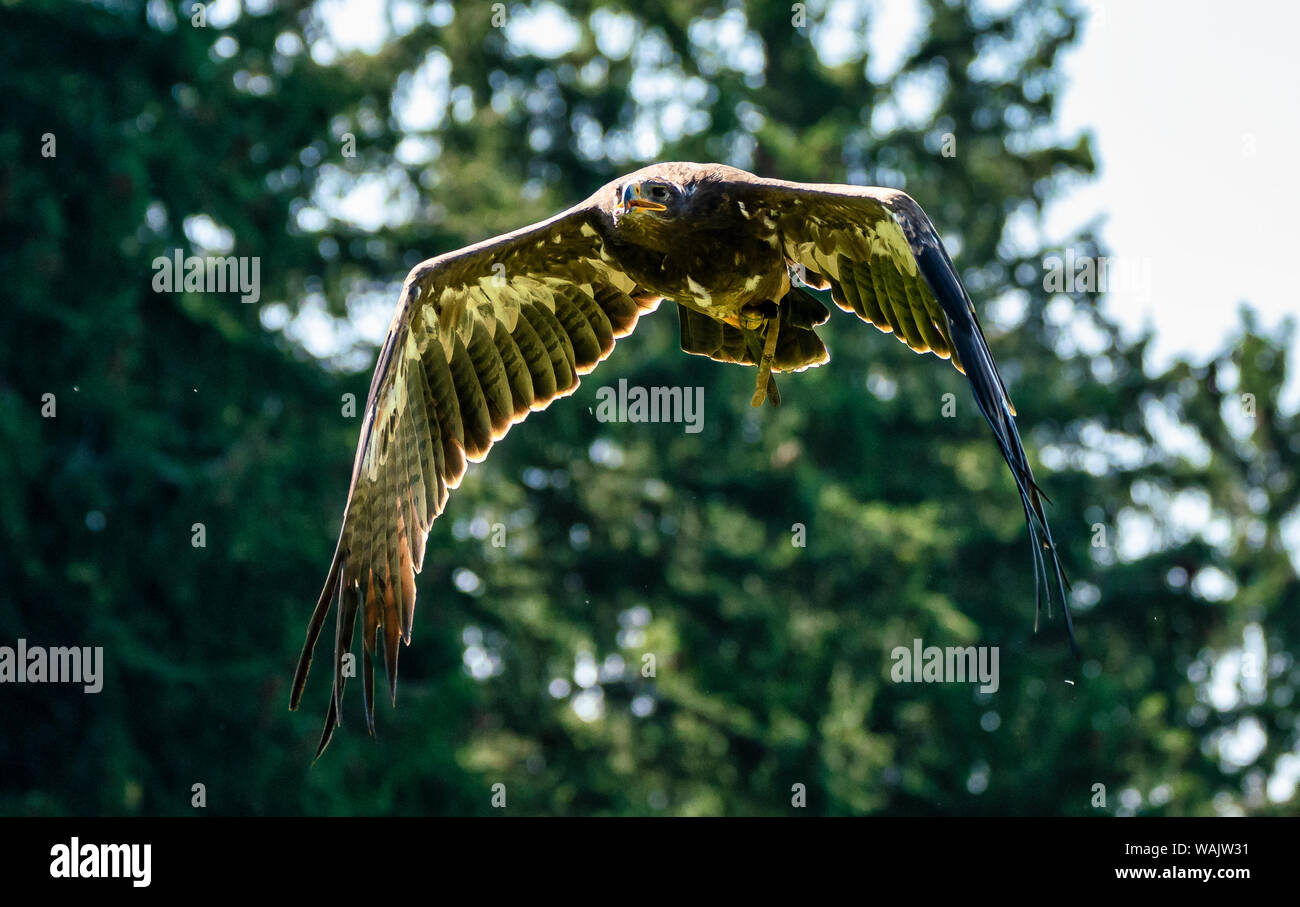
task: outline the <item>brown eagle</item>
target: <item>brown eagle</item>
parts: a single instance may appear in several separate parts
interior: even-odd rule
[[[318,756],[340,722],[345,655],[350,653],[358,609],[362,615],[364,707],[373,734],[373,660],[381,647],[394,704],[399,640],[410,642],[416,587],[430,526],[465,473],[467,461],[480,461],[511,426],[577,388],[580,376],[589,372],[665,298],[677,303],[683,351],[758,368],[753,406],[780,401],[772,373],[798,371],[827,362],[827,351],[815,330],[830,314],[812,290],[828,290],[835,304],[921,352],[949,359],[966,377],[1018,487],[1031,537],[1036,587],[1059,589],[1072,649],[1075,645],[1063,573],[1007,395],[969,297],[929,218],[908,194],[889,188],[805,184],[767,179],[721,164],[660,163],[612,181],[582,203],[538,224],[427,260],[409,273],[371,381],[342,527],[325,585],[311,618],[292,688],[290,709],[300,702],[316,642],[337,596],[332,695]]]

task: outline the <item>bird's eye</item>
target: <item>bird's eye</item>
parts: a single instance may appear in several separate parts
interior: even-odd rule
[[[660,201],[665,200],[669,197],[669,192],[667,188],[663,186],[655,186],[651,188],[651,197],[656,200]]]

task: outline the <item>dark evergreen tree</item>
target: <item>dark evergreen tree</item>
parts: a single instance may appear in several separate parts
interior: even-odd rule
[[[201,782],[210,813],[490,813],[490,785],[506,784],[510,813],[787,813],[797,784],[812,814],[1288,811],[1264,787],[1296,742],[1297,577],[1281,536],[1297,509],[1300,422],[1277,406],[1292,338],[1264,336],[1249,319],[1211,365],[1144,373],[1146,339],[1126,342],[1093,296],[1044,290],[1044,250],[1010,238],[1009,220],[1035,225],[1045,202],[1095,167],[1088,142],[1053,134],[1059,53],[1078,38],[1069,3],[1029,0],[997,15],[927,0],[925,33],[889,79],[869,79],[863,41],[829,61],[822,6],[565,3],[576,41],[557,55],[538,45],[524,4],[434,3],[413,20],[393,6],[393,33],[376,53],[329,51],[330,23],[313,4],[282,0],[197,28],[187,5],[127,0],[109,6],[34,1],[0,7],[0,268],[9,285],[0,349],[0,643],[104,646],[104,691],[0,686],[8,733],[0,736],[0,813],[186,813]],[[374,353],[339,320],[339,341],[322,362],[302,344],[310,320],[391,313],[404,272],[420,259],[543,217],[647,159],[721,160],[781,178],[900,185],[920,201],[951,242],[1006,378],[1073,578],[1083,662],[1070,659],[1058,613],[1033,633],[1033,578],[1015,489],[958,374],[843,315],[827,325],[830,364],[783,381],[780,410],[750,409],[751,373],[680,353],[671,306],[652,316],[572,398],[532,418],[472,471],[429,539],[413,645],[403,652],[398,711],[380,710],[378,743],[366,739],[357,692],[345,701],[345,727],[321,762],[310,765],[328,684],[312,680],[303,715],[286,712],[289,675],[336,535],[359,422]],[[999,646],[1000,688],[892,683],[890,651],[919,637],[929,644]],[[153,260],[179,250],[260,258],[260,300],[250,306],[229,293],[155,293]],[[624,377],[633,385],[705,387],[704,428],[598,422],[595,391]],[[339,194],[374,185],[366,223],[349,220]],[[919,115],[898,102],[919,90],[929,107]],[[1258,729],[1262,747],[1222,745]],[[1081,256],[1101,251],[1088,234],[1072,243]],[[1209,515],[1190,529],[1175,510]]]

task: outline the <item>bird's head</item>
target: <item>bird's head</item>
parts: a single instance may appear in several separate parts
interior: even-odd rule
[[[650,177],[643,179],[631,179],[621,187],[618,211],[621,219],[630,217],[637,220],[652,218],[660,222],[674,220],[685,212],[691,195],[679,183],[660,177]]]
[[[646,167],[606,187],[603,191],[613,190],[603,201],[602,207],[612,217],[616,233],[631,243],[661,251],[680,249],[687,231],[730,227],[725,180],[733,174],[747,175],[719,165],[706,165],[684,162],[667,162]]]

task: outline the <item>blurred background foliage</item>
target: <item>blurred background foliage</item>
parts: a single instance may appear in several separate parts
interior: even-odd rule
[[[979,6],[924,0],[924,38],[880,77],[861,38],[879,6],[823,3],[413,3],[365,6],[385,26],[368,46],[339,4],[275,0],[211,5],[201,28],[188,2],[0,1],[0,270],[8,284],[0,348],[0,643],[104,646],[105,689],[0,687],[0,814],[189,814],[196,782],[215,814],[491,814],[490,786],[504,782],[513,814],[789,814],[796,783],[814,814],[1186,814],[1295,812],[1300,587],[1281,530],[1297,506],[1300,421],[1277,407],[1291,336],[1263,336],[1248,314],[1214,361],[1153,374],[1142,367],[1148,336],[1126,341],[1093,294],[1043,291],[1042,205],[1095,170],[1088,140],[1054,130],[1059,53],[1077,39],[1078,9],[1050,0]],[[412,646],[403,651],[398,711],[380,708],[378,741],[365,736],[358,690],[345,700],[344,729],[318,764],[310,761],[329,691],[319,661],[300,714],[286,711],[290,675],[337,531],[359,425],[344,396],[364,401],[374,354],[406,271],[421,259],[541,218],[644,162],[714,159],[789,179],[905,187],[940,226],[983,314],[1072,575],[1083,661],[1070,659],[1059,612],[1033,633],[1033,579],[1014,487],[958,374],[839,314],[825,329],[831,363],[783,382],[780,410],[751,410],[752,373],[679,353],[673,308],[665,304],[572,398],[528,420],[471,473],[430,536]],[[912,642],[1000,646],[1001,689],[890,682],[890,651]],[[633,384],[705,387],[705,428],[597,422],[594,391],[623,377]],[[175,250],[260,257],[262,297],[152,292],[153,259]],[[1088,233],[1068,244],[1079,255],[1104,253]],[[42,418],[42,395],[55,394],[57,417]],[[957,395],[956,418],[940,414],[945,393]]]

